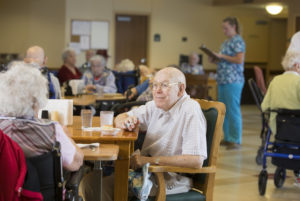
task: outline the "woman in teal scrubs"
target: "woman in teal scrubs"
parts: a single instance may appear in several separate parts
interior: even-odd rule
[[[220,53],[214,53],[220,59],[214,62],[218,64],[217,71],[218,95],[218,100],[226,105],[226,112],[223,129],[224,129],[224,140],[222,140],[221,145],[227,146],[227,149],[239,149],[242,141],[242,119],[240,107],[241,97],[242,90],[244,85],[244,73],[243,75],[244,67],[245,43],[240,34],[240,27],[238,21],[235,17],[228,17],[223,20],[222,26],[224,34],[227,38],[224,42],[221,47]]]

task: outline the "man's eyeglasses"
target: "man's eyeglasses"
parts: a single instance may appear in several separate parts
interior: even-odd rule
[[[155,82],[150,85],[150,86],[152,90],[158,90],[160,88],[163,90],[167,90],[170,86],[175,85],[180,83],[181,82],[167,83],[168,82],[156,83]]]

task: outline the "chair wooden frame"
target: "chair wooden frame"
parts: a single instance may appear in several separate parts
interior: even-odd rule
[[[185,74],[186,80],[186,90],[189,95],[193,98],[208,99],[208,89],[209,91],[208,82],[208,76],[207,74],[201,75]]]
[[[205,181],[203,185],[198,184],[194,182],[194,188],[202,192],[205,196],[207,201],[213,201],[213,193],[214,183],[216,171],[216,166],[219,148],[221,137],[223,133],[223,123],[225,115],[225,106],[222,102],[209,101],[201,99],[194,99],[201,105],[202,110],[206,110],[211,108],[215,108],[218,112],[217,120],[215,126],[211,147],[208,166],[200,168],[188,168],[168,166],[150,166],[148,171],[154,173],[158,186],[158,191],[155,200],[158,201],[165,201],[166,199],[165,183],[163,175],[164,172],[189,173],[194,174],[196,173],[199,174],[206,174]]]

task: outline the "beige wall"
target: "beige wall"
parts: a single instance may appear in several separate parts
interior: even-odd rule
[[[40,45],[44,47],[49,59],[48,60],[48,66],[53,67],[57,67],[61,65],[61,51],[63,50],[65,38],[65,1],[59,0],[28,0],[24,1],[12,0],[0,0],[0,20],[1,30],[0,45],[0,53],[18,53],[22,56],[28,47],[32,45]]]
[[[138,0],[86,0],[84,4],[79,0],[66,0],[66,43],[70,42],[70,23],[72,19],[107,20],[110,22],[110,30],[109,53],[111,57],[109,65],[112,66],[114,59],[114,26],[115,14],[141,14],[149,16],[149,45],[148,54],[149,66],[159,68],[169,64],[177,64],[179,59],[179,54],[188,54],[193,51],[201,53],[198,47],[203,43],[217,52],[221,44],[225,38],[221,29],[221,22],[224,17],[231,15],[239,17],[244,29],[243,36],[247,44],[247,49],[246,60],[253,62],[262,62],[267,61],[268,55],[268,37],[269,29],[268,25],[264,26],[256,26],[256,20],[269,20],[264,11],[258,11],[254,9],[231,7],[212,7],[207,1],[191,0],[181,1],[183,0],[146,0],[142,1]],[[153,36],[156,33],[161,34],[161,42],[153,42]],[[215,68],[215,65],[209,64],[205,55],[204,62],[204,68]],[[82,53],[78,59],[78,63],[83,63],[84,57]],[[188,38],[188,42],[180,42],[183,36]]]
[[[269,39],[270,43],[269,50],[269,59],[268,68],[271,70],[283,70],[281,65],[281,61],[283,57],[285,54],[286,49],[286,45],[287,31],[286,33],[287,27],[287,19],[273,19],[270,23],[270,30]]]
[[[169,64],[178,63],[179,53],[187,54],[193,51],[202,52],[197,48],[203,43],[212,49],[218,51],[221,44],[225,39],[221,29],[221,22],[224,17],[231,15],[237,16],[243,26],[243,36],[246,42],[247,47],[246,52],[246,61],[251,62],[267,62],[269,58],[269,39],[270,23],[263,25],[257,25],[255,21],[260,20],[269,22],[270,18],[265,13],[264,9],[258,10],[259,9],[231,6],[220,7],[210,5],[210,0],[142,0],[54,0],[28,0],[24,1],[10,0],[0,0],[0,25],[1,23],[0,53],[23,53],[28,46],[36,44],[40,45],[44,47],[49,58],[48,66],[53,67],[59,67],[61,64],[61,52],[66,47],[70,41],[71,19],[104,20],[110,22],[109,45],[109,54],[112,56],[109,63],[109,67],[113,65],[114,56],[114,26],[115,14],[125,13],[132,14],[141,14],[149,16],[149,40],[148,53],[149,65],[153,67],[162,67]],[[153,41],[153,36],[156,32],[161,34],[161,42],[158,43]],[[289,26],[288,30],[291,30],[290,20],[299,12],[295,8],[289,16]],[[207,69],[216,67],[208,63],[206,55],[204,58],[204,67]],[[82,53],[77,60],[79,65],[85,60]],[[180,42],[183,36],[188,38],[188,42]]]
[[[296,31],[295,29],[296,21],[296,17],[299,17],[300,15],[300,1],[296,0],[289,0],[289,9],[288,20],[287,37],[287,42],[289,40]],[[287,43],[287,47],[288,46],[288,42]]]

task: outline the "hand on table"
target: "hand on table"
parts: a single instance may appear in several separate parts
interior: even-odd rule
[[[138,121],[137,117],[133,116],[131,116],[127,117],[123,122],[121,126],[123,128],[121,129],[126,129],[130,131],[131,131],[139,125],[139,121]]]
[[[124,96],[128,96],[126,95],[129,94],[128,97],[129,100],[131,100],[137,95],[137,91],[136,88],[132,88],[130,89],[126,91],[125,90]]]
[[[85,89],[88,91],[92,91],[96,90],[96,86],[94,85],[86,85]]]

